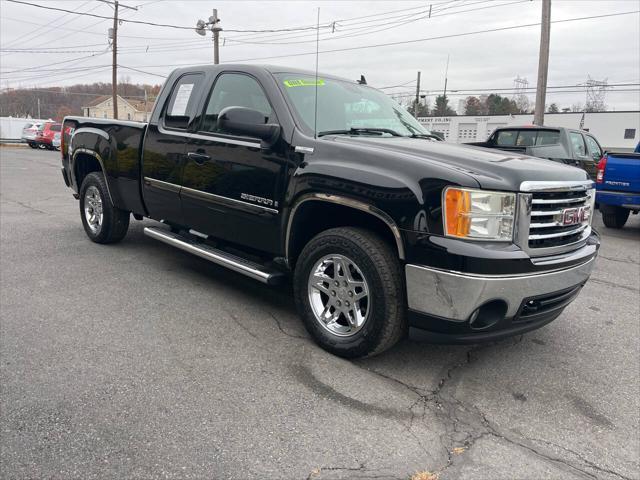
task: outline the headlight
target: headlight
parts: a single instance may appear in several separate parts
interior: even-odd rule
[[[454,187],[446,187],[443,196],[443,211],[444,231],[446,236],[475,240],[512,241],[515,211],[516,197],[514,193],[497,192]]]

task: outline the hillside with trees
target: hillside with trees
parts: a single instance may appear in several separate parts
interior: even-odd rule
[[[40,110],[40,118],[49,118],[59,121],[66,115],[82,115],[82,106],[87,106],[100,96],[112,94],[112,87],[110,83],[95,83],[91,84],[78,84],[66,87],[50,87],[38,89],[6,89],[0,92],[0,116],[25,117],[38,118],[38,99]],[[143,99],[146,91],[149,100],[151,104],[160,90],[160,85],[145,85],[126,83],[119,83],[118,88],[118,94],[125,98],[130,98],[138,100]]]

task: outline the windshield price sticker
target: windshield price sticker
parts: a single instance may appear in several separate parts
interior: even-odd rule
[[[285,86],[289,88],[293,87],[310,86],[321,86],[325,85],[325,81],[322,79],[315,80],[299,79],[293,80],[286,80],[283,82]]]

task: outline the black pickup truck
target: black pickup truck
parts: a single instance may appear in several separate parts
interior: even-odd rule
[[[526,332],[552,321],[574,300],[590,275],[600,242],[590,225],[594,198],[593,183],[581,169],[511,153],[483,150],[437,141],[409,114],[380,91],[358,82],[287,68],[239,65],[181,68],[170,74],[159,96],[148,124],[92,118],[66,117],[63,124],[62,175],[78,200],[83,227],[91,241],[104,244],[122,240],[132,215],[137,221],[147,217],[164,223],[143,229],[149,236],[272,286],[291,278],[296,304],[307,330],[322,347],[338,355],[352,357],[377,354],[394,345],[413,326],[429,332],[436,341],[473,343]]]
[[[603,155],[603,150],[599,143],[594,136],[585,131],[559,127],[519,126],[498,128],[490,135],[486,142],[473,142],[465,144],[474,146],[514,152],[551,160],[584,169],[589,175],[592,180],[596,179],[597,165]]]

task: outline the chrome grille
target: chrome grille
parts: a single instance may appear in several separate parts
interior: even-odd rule
[[[583,182],[555,182],[551,185],[534,182],[525,182],[528,188],[520,188],[528,193],[520,194],[527,197],[528,212],[526,229],[522,229],[523,233],[528,231],[526,240],[522,237],[522,243],[532,256],[547,255],[569,251],[582,246],[591,232],[591,217],[593,213],[594,193],[592,181]]]
[[[581,191],[533,192],[531,200],[531,219],[529,225],[529,248],[544,248],[568,245],[581,241],[591,222],[592,208],[590,191],[585,190]],[[578,218],[575,223],[567,222],[567,216],[573,213],[577,216],[584,215],[584,218]]]

